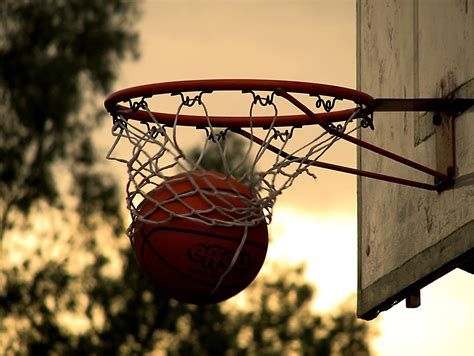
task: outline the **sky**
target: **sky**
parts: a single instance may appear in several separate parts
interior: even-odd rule
[[[235,78],[280,79],[324,83],[356,88],[355,0],[316,1],[292,0],[149,0],[144,3],[142,18],[135,25],[140,34],[140,59],[134,62],[129,61],[120,65],[118,78],[113,90],[147,83],[194,79]],[[330,312],[357,291],[357,245],[356,178],[338,172],[320,172],[316,181],[308,177],[302,177],[277,200],[270,230],[272,239],[267,258],[282,263],[307,263],[307,277],[317,286],[316,310]],[[380,330],[380,336],[371,344],[378,355],[474,355],[474,299],[473,276],[461,271],[454,271],[422,290],[422,303],[419,309],[405,309],[403,302],[379,316],[375,322]],[[341,164],[355,166],[356,158],[355,148],[349,144],[337,143],[325,160]],[[105,151],[109,142],[104,141],[101,148]]]

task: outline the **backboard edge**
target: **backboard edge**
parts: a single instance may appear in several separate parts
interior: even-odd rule
[[[359,288],[358,292],[357,315],[360,319],[370,320],[374,319],[380,312],[387,310],[407,297],[411,290],[422,288],[456,268],[460,267],[466,259],[474,254],[474,248],[467,249],[474,246],[474,220],[472,220],[461,227],[436,244],[424,250],[415,256],[398,268],[376,281],[365,289]],[[390,282],[403,280],[402,276],[406,276],[412,274],[411,283],[407,285],[394,284]],[[372,308],[364,307],[367,305],[378,305],[378,307]],[[434,257],[434,253],[438,255],[443,252],[443,255]],[[390,289],[384,289],[389,285]],[[401,290],[397,294],[395,290]]]

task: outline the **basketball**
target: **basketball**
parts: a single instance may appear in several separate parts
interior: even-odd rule
[[[139,265],[144,274],[156,285],[159,292],[184,303],[199,304],[217,303],[233,297],[248,286],[257,275],[265,259],[268,245],[268,236],[267,225],[261,212],[255,213],[250,218],[260,222],[248,228],[246,239],[237,259],[229,271],[231,262],[245,234],[245,226],[230,226],[234,220],[243,218],[244,212],[253,196],[249,188],[233,179],[216,172],[206,171],[193,171],[174,176],[168,179],[147,194],[137,209],[139,214],[145,220],[133,222],[131,229],[131,239]]]

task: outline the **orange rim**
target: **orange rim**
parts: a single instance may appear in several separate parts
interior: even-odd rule
[[[104,104],[107,111],[114,117],[120,115],[128,119],[149,122],[153,121],[148,112],[142,109],[133,110],[121,104],[136,99],[148,98],[163,94],[176,94],[190,92],[237,91],[247,92],[260,91],[269,91],[278,95],[278,91],[307,94],[313,96],[325,96],[341,100],[348,100],[354,102],[355,106],[351,109],[315,113],[318,119],[328,123],[347,120],[360,107],[370,110],[374,107],[374,98],[367,94],[356,90],[342,87],[322,84],[302,82],[273,80],[237,79],[219,79],[217,80],[198,80],[158,83],[138,86],[120,90],[107,97]],[[260,116],[252,117],[251,126],[248,116],[214,116],[180,115],[178,125],[205,127],[209,126],[208,119],[213,127],[224,127],[235,128],[240,127],[299,126],[312,125],[316,122],[305,114],[298,115],[282,115],[275,118],[271,116]],[[157,112],[152,111],[154,119],[163,124],[171,126],[175,123],[176,114]]]

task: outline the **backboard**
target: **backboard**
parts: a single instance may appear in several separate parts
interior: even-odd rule
[[[456,267],[473,273],[474,233],[474,112],[472,108],[453,119],[444,113],[441,125],[434,125],[434,113],[414,112],[374,113],[375,131],[363,130],[359,133],[361,138],[425,165],[444,172],[453,168],[456,181],[454,187],[440,192],[426,190],[358,177],[358,316],[364,319],[372,319],[380,312],[406,298],[409,308],[419,305],[419,290]],[[397,1],[357,0],[357,89],[379,98],[441,98],[451,93],[454,98],[474,98],[474,0],[455,1],[451,0],[411,0]],[[358,168],[383,173],[396,174],[402,177],[433,183],[433,179],[358,147]],[[454,134],[448,126],[452,119]]]

